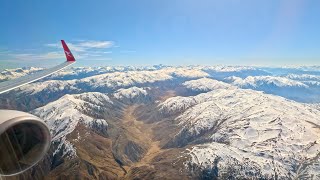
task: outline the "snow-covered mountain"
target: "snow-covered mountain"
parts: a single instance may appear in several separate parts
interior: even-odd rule
[[[95,128],[98,130],[106,131],[108,124],[104,119],[94,117],[102,117],[101,113],[105,110],[107,106],[113,103],[106,94],[95,92],[86,93],[74,95],[66,95],[62,97],[58,100],[50,103],[42,107],[36,109],[31,112],[38,116],[45,121],[50,128],[51,133],[53,142],[58,142],[59,146],[54,152],[63,151],[63,156],[67,155],[73,157],[71,156],[76,156],[76,152],[72,145],[66,138],[67,135],[74,131],[74,130],[79,123],[91,128]]]
[[[286,77],[290,79],[302,81],[320,81],[320,77],[319,75],[305,74],[297,75],[299,74],[288,74]]]
[[[189,89],[194,90],[192,91],[206,92],[217,89],[230,89],[235,88],[235,87],[226,83],[212,79],[208,78],[200,78],[202,79],[198,79],[184,82],[183,85],[184,86]]]
[[[302,81],[297,77],[304,77],[299,75],[293,75],[291,74],[286,77],[274,76],[249,76],[243,79],[243,78],[232,76],[224,79],[224,81],[232,84],[241,88],[258,90],[266,92],[266,93],[278,95],[286,98],[301,102],[320,102],[320,86],[318,86],[318,81]],[[317,77],[310,75],[306,76],[305,77],[313,78]]]
[[[187,168],[192,168],[194,163],[201,168],[210,170],[219,169],[219,174],[226,174],[231,173],[237,178],[245,177],[278,178],[295,178],[319,176],[320,164],[320,147],[319,143],[320,137],[319,130],[320,120],[320,111],[299,103],[287,100],[283,98],[251,90],[245,90],[236,88],[230,89],[222,88],[195,96],[187,97],[176,97],[170,98],[161,104],[160,109],[163,112],[168,112],[168,115],[178,112],[181,114],[174,118],[180,129],[169,144],[170,147],[183,147],[187,145],[201,143],[187,149],[183,156],[190,156],[191,160],[186,162]]]
[[[35,72],[43,70],[43,68],[27,67],[23,67],[25,68],[8,69],[4,70],[5,71],[0,72],[0,82],[3,81],[16,78],[21,77],[26,75],[31,74]]]
[[[291,79],[302,82],[303,83],[311,88],[315,89],[313,90],[315,91],[319,91],[320,87],[320,75],[304,74],[288,74],[286,77],[290,79]]]
[[[54,80],[42,82],[37,82],[37,83],[24,86],[19,90],[26,91],[34,91],[34,85],[38,87],[36,90],[38,92],[51,87],[48,86],[54,87],[58,86],[63,83],[66,85],[75,89],[80,88],[86,88],[86,91],[92,91],[99,90],[101,91],[111,89],[115,89],[125,87],[129,87],[137,85],[143,85],[143,84],[159,82],[163,81],[174,80],[174,78],[196,78],[209,76],[208,74],[198,69],[182,68],[166,68],[161,70],[147,71],[144,70],[140,71],[120,71],[110,73],[106,73],[92,76],[75,80],[63,80],[65,81],[58,80]]]
[[[256,88],[264,86],[268,86],[285,87],[291,87],[304,88],[308,88],[308,86],[298,81],[292,80],[284,77],[264,76],[249,76],[244,79],[237,77],[233,76],[225,79],[228,80],[232,82],[232,84],[233,84],[240,87],[251,87]]]
[[[211,77],[213,77],[218,80],[222,80],[226,78],[231,76],[235,76],[243,78],[245,78],[249,76],[263,76],[272,75],[272,72],[266,70],[262,68],[257,67],[243,66],[229,66],[220,65],[216,66],[205,66],[201,68],[201,69],[209,74],[210,74]]]
[[[134,86],[126,89],[124,89],[122,88],[118,90],[113,94],[114,98],[115,98],[121,101],[121,102],[128,103],[142,103],[147,101],[151,101],[150,96],[148,96],[148,94],[147,90],[151,88],[139,88]]]

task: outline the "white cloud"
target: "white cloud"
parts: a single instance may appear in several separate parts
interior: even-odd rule
[[[96,61],[111,61],[112,59],[113,58],[103,57],[93,57],[93,59],[91,60]]]
[[[59,45],[54,43],[48,43],[50,44],[45,44],[45,46],[51,47],[55,47],[55,48],[59,47]]]
[[[77,45],[79,44],[68,43],[67,44],[71,51],[78,52],[82,52],[86,51],[87,48],[85,48],[81,46]],[[62,48],[61,44],[59,43],[53,44],[55,43],[51,43],[49,44],[45,44],[45,46],[56,48]]]
[[[113,52],[111,51],[87,51],[87,53],[94,54],[110,54]]]
[[[38,54],[24,53],[10,54],[10,56],[16,59],[21,60],[39,60],[52,59],[56,59],[63,58],[64,56],[64,54],[60,52],[48,52],[46,53]]]
[[[70,43],[68,43],[68,47],[69,47],[71,51],[78,52],[85,52],[88,48],[83,47],[76,44]],[[61,46],[59,43],[58,48],[61,48]]]
[[[83,42],[79,43],[79,46],[83,47],[92,48],[109,48],[113,46],[115,44],[111,41],[85,41],[87,42]]]
[[[71,50],[71,51],[80,52],[84,52],[91,49],[104,49],[113,47],[114,43],[113,41],[81,41],[77,43],[73,43],[67,42],[68,45]],[[55,43],[57,44],[50,43],[45,45],[49,47],[59,48],[61,47],[60,43]]]

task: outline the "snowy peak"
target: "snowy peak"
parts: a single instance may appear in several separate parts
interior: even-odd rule
[[[107,95],[100,93],[84,93],[77,95],[66,95],[56,101],[50,103],[42,107],[36,109],[31,113],[37,115],[47,123],[53,135],[53,140],[59,139],[63,137],[72,132],[79,122],[89,126],[93,122],[97,120],[97,119],[91,117],[83,113],[88,110],[95,112],[99,112],[103,107],[105,103],[112,103]],[[103,120],[98,120],[102,125],[106,126],[108,124]]]
[[[113,94],[114,98],[126,104],[137,103],[145,103],[150,101],[151,99],[151,98],[148,93],[148,90],[151,88],[144,88],[134,87],[136,86],[125,89],[123,88],[122,88],[118,90]]]
[[[208,78],[200,78],[202,79],[193,80],[184,82],[183,84],[185,87],[194,91],[206,92],[218,89],[222,89],[237,88],[233,86],[223,82]]]
[[[170,74],[170,75],[175,77],[190,78],[194,78],[207,77],[210,75],[199,68],[189,68],[185,67],[175,68],[171,67],[173,68],[167,68],[160,70],[163,71],[165,73]]]
[[[236,86],[247,89],[252,89],[262,91],[269,94],[272,94],[284,97],[288,99],[294,100],[298,102],[303,102],[316,103],[320,102],[320,91],[317,81],[301,81],[290,79],[286,77],[272,76],[249,76],[243,79],[235,76],[228,77],[223,80]]]
[[[104,74],[81,79],[81,81],[92,87],[104,87],[113,88],[126,87],[133,86],[137,84],[149,83],[153,83],[159,81],[163,81],[173,79],[170,75],[162,73],[158,71],[129,71],[127,72],[117,72]]]
[[[104,74],[90,77],[82,79],[81,81],[88,84],[89,86],[98,87],[105,87],[114,88],[134,86],[141,84],[148,83],[153,83],[161,81],[173,80],[175,76],[176,77],[186,78],[205,77],[209,75],[201,70],[194,69],[196,70],[185,68],[165,68],[165,69],[150,71],[137,71],[117,72]]]
[[[25,85],[15,90],[16,91],[17,91],[21,90],[22,91],[17,93],[35,94],[43,92],[57,93],[58,92],[77,92],[81,90],[75,86],[73,85],[77,82],[74,80],[65,81],[59,80],[47,80],[49,81],[39,82],[33,83]]]
[[[320,86],[320,75],[300,74],[302,75],[298,74],[290,74],[285,77],[293,80],[299,81],[309,86],[310,87],[314,87],[319,88]]]
[[[219,72],[238,72],[248,70],[256,70],[256,68],[255,67],[245,66],[227,66],[219,65],[217,66],[209,66],[202,68],[205,70],[209,70]]]
[[[140,88],[133,86],[135,87],[133,87],[126,89],[120,89],[115,92],[117,93],[114,93],[114,97],[117,99],[131,99],[136,98],[140,96],[146,96],[148,94],[146,90],[142,88]]]
[[[266,85],[271,85],[279,87],[297,87],[308,88],[308,86],[303,83],[283,77],[265,76],[249,76],[244,79],[237,77],[233,76],[225,79],[232,82],[232,84],[233,84],[240,87],[258,87]]]
[[[159,112],[165,115],[169,115],[178,113],[183,111],[192,106],[196,104],[196,100],[194,98],[190,97],[184,97],[179,96],[175,97],[169,98],[168,99],[158,105],[159,109]]]
[[[87,92],[89,93],[85,93],[73,95],[74,98],[82,100],[91,104],[101,106],[105,106],[107,104],[113,104],[113,103],[107,95],[102,93],[96,92]]]
[[[304,81],[320,81],[320,76],[318,75],[302,74],[290,74],[286,76],[287,78],[295,80]]]
[[[5,71],[0,72],[0,81],[8,80],[10,79],[14,79],[20,77],[37,72],[43,70],[43,68],[38,68],[32,67],[26,68],[27,67],[23,68],[9,69],[3,70]]]

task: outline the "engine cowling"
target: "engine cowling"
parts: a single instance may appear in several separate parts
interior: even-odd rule
[[[30,168],[39,162],[44,156],[48,150],[50,146],[51,138],[49,129],[43,121],[37,117],[28,113],[12,110],[0,110],[0,175],[7,176],[15,175],[23,172]]]

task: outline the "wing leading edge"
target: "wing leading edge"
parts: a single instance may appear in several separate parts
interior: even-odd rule
[[[64,41],[65,40],[61,40],[62,45],[64,49],[65,54],[67,59],[67,61],[61,64],[51,68],[32,74],[28,75],[18,78],[0,83],[0,94],[4,93],[9,91],[27,84],[38,80],[48,76],[65,68],[74,63],[75,63],[75,59],[68,47]]]

